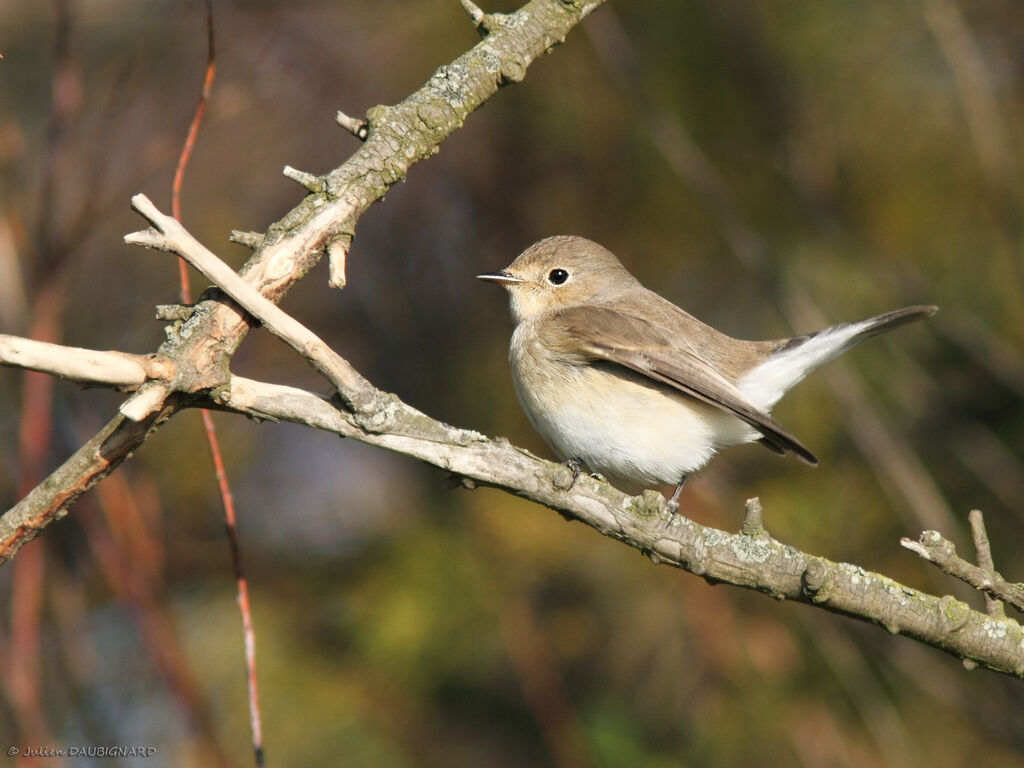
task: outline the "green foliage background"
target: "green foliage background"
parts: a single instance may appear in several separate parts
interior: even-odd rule
[[[858,564],[926,590],[981,602],[898,546],[898,539],[938,525],[968,554],[967,510],[984,509],[998,568],[1020,581],[1024,504],[1024,288],[1021,218],[1024,98],[1024,13],[1014,0],[890,2],[611,1],[514,87],[501,92],[359,223],[344,292],[330,290],[321,266],[285,299],[284,307],[326,338],[374,382],[441,420],[499,435],[549,456],[515,404],[504,354],[510,327],[503,296],[472,276],[504,266],[526,245],[549,234],[584,234],[610,247],[648,285],[735,337],[778,337],[919,302],[941,305],[936,319],[869,343],[800,386],[775,412],[822,460],[816,471],[753,446],[731,450],[690,482],[683,511],[703,523],[738,529],[744,498],[760,495],[770,532],[803,550]],[[308,430],[217,416],[240,509],[240,533],[253,601],[268,764],[298,766],[902,766],[1024,766],[1021,682],[964,667],[936,651],[823,612],[771,601],[663,568],[547,510],[492,490],[444,492],[440,471]],[[0,5],[0,332],[27,334],[43,286],[55,286],[64,303],[57,337],[72,345],[150,352],[163,337],[151,307],[176,300],[176,267],[168,257],[121,245],[121,235],[139,227],[127,198],[142,190],[166,211],[175,160],[199,92],[206,46],[202,3],[67,0],[69,68],[55,80],[56,3]],[[139,629],[137,604],[116,595],[97,564],[94,546],[112,503],[91,492],[33,546],[47,550],[40,648],[41,710],[51,744],[156,744],[162,765],[207,765],[202,724],[221,742],[229,765],[250,765],[241,637],[218,502],[197,415],[181,415],[120,470],[160,546],[148,558],[169,624],[160,641],[181,651],[203,707],[185,707]],[[285,164],[322,174],[357,148],[332,117],[399,100],[477,39],[455,1],[215,2],[218,78],[183,189],[184,224],[234,265],[247,254],[225,240],[230,229],[262,230],[297,202],[302,191],[279,174]],[[47,472],[115,411],[116,395],[56,385]],[[284,346],[257,331],[245,342],[232,367],[239,374],[323,390],[325,386]],[[24,469],[16,451],[23,375],[0,369],[0,502],[10,507]],[[22,744],[30,731],[9,685],[0,702],[0,744]],[[5,606],[15,606],[13,564],[0,570]],[[53,85],[68,116],[53,122]],[[3,637],[16,622],[4,608]]]

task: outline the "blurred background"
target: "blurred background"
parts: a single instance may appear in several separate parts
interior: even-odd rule
[[[805,551],[879,571],[921,590],[984,602],[900,547],[897,539],[937,527],[972,556],[966,512],[984,510],[998,569],[1020,581],[1024,508],[1024,206],[1024,10],[1016,0],[881,2],[610,1],[529,70],[525,83],[499,93],[359,222],[344,291],[330,290],[324,263],[282,303],[379,385],[441,420],[498,435],[550,457],[516,405],[505,361],[510,325],[504,293],[474,280],[548,234],[582,234],[610,247],[643,282],[725,332],[748,339],[786,336],[916,303],[940,304],[939,316],[864,345],[799,386],[774,413],[822,459],[816,470],[751,445],[730,450],[688,483],[681,508],[700,523],[738,530],[745,498],[760,495],[772,535]],[[548,510],[493,490],[442,491],[443,472],[330,435],[217,414],[253,605],[265,740],[270,766],[627,766],[1024,766],[1022,684],[842,617],[706,582],[661,566]],[[216,487],[197,413],[181,414],[0,572],[0,745],[155,745],[158,758],[124,765],[251,766],[241,630]],[[142,226],[127,200],[140,191],[169,211],[172,172],[198,98],[207,56],[203,2],[62,0],[0,5],[0,332],[102,349],[152,352],[164,337],[152,307],[177,300],[177,268],[169,256],[122,245],[121,236]],[[323,174],[359,147],[332,118],[399,101],[478,39],[456,0],[215,2],[217,77],[182,190],[184,225],[236,267],[249,254],[226,240],[231,229],[262,231],[299,201],[303,191],[279,173],[285,164]],[[12,505],[115,413],[120,396],[0,368],[0,509]],[[324,391],[326,387],[284,344],[256,331],[233,359],[236,374]]]

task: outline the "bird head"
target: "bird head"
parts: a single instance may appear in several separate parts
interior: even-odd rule
[[[639,284],[612,253],[598,244],[580,237],[570,236],[553,236],[540,241],[526,249],[505,270],[477,275],[478,279],[502,285],[509,293],[511,313],[517,323],[550,311],[611,298]]]

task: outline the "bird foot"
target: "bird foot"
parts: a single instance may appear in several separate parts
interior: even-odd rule
[[[688,477],[688,475],[684,475],[676,486],[671,496],[666,505],[666,507],[670,514],[675,515],[679,513],[679,507],[678,500]]]
[[[572,471],[572,479],[569,486],[566,490],[570,490],[575,484],[581,472],[583,465],[582,459],[576,458],[570,458],[563,463]]]

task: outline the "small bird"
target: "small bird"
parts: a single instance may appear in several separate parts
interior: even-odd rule
[[[745,341],[730,337],[703,323],[643,285],[626,270],[613,253],[596,243],[575,236],[554,236],[531,245],[505,269],[476,277],[501,285],[509,292],[511,313],[516,324],[509,351],[515,393],[529,419],[555,453],[573,469],[574,481],[583,464],[625,488],[676,485],[669,503],[675,504],[688,476],[705,465],[717,452],[737,444],[758,441],[780,456],[792,453],[812,466],[818,463],[813,453],[768,414],[786,392],[815,369],[863,340],[936,313],[935,306],[914,306],[792,338],[764,341]]]

